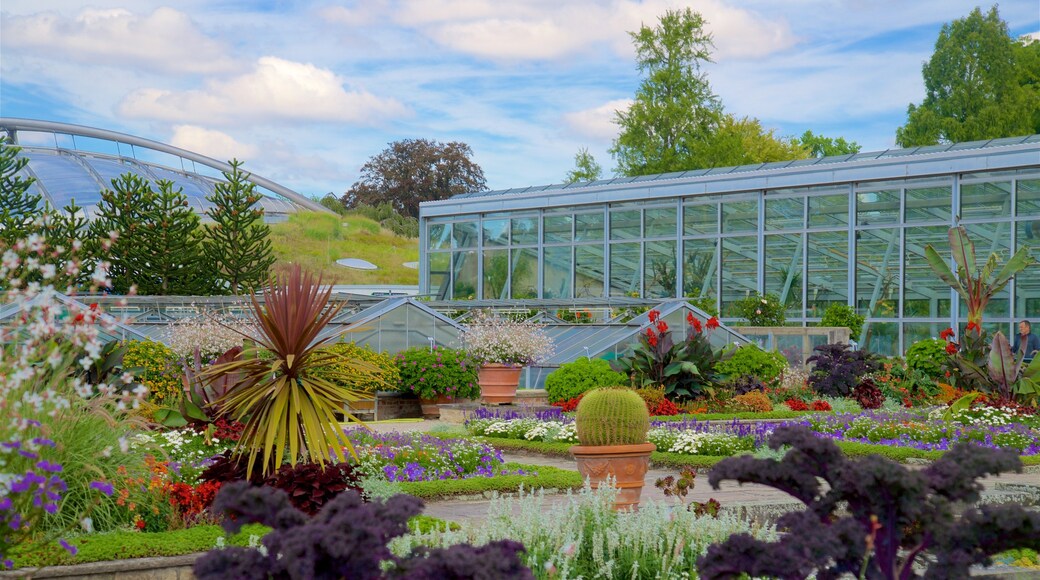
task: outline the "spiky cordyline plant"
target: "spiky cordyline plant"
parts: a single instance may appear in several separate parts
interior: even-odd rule
[[[253,297],[251,306],[258,331],[254,346],[248,347],[239,360],[215,365],[204,373],[211,382],[236,372],[241,380],[218,402],[225,412],[246,424],[236,452],[248,450],[250,471],[262,449],[262,468],[265,475],[281,466],[288,446],[288,461],[294,465],[305,454],[312,463],[345,462],[344,446],[354,455],[354,451],[340,429],[336,414],[344,411],[345,403],[363,398],[364,394],[341,385],[351,384],[357,371],[371,371],[367,362],[346,360],[340,355],[317,349],[330,339],[316,341],[316,337],[338,313],[342,305],[328,306],[331,290],[297,265],[288,274],[282,274],[264,286],[264,306]],[[306,371],[339,362],[341,372],[330,372],[327,367],[320,378]],[[267,349],[274,357],[259,357],[259,349]],[[358,421],[356,417],[345,413],[350,420]]]

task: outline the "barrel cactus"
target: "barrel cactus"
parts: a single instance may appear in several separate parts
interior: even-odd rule
[[[649,413],[643,399],[633,390],[623,387],[598,388],[586,393],[577,407],[576,418],[577,433],[580,444],[584,446],[602,446],[629,445],[646,443],[649,426]]]

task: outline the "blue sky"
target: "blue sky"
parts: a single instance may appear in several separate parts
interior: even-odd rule
[[[706,0],[691,2],[660,0],[373,0],[354,2],[191,0],[163,3],[146,0],[47,1],[5,0],[0,8],[0,115],[61,121],[125,132],[173,144],[221,159],[245,159],[246,168],[305,194],[343,193],[358,177],[361,165],[392,141],[408,138],[464,141],[472,147],[492,189],[560,182],[572,165],[575,151],[586,146],[608,173],[615,166],[607,151],[616,133],[612,112],[627,105],[640,82],[627,32],[654,22],[666,9],[689,6],[703,14],[716,43],[715,61],[704,68],[728,112],[757,118],[783,136],[799,135],[805,130],[858,141],[867,150],[890,148],[909,103],[922,100],[921,65],[930,55],[942,24],[968,14],[976,3],[958,0]],[[999,10],[1015,36],[1040,31],[1040,12],[1036,0],[1003,1]]]

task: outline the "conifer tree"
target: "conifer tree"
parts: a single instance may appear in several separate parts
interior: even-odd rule
[[[144,247],[145,213],[148,207],[154,204],[154,194],[148,181],[127,172],[112,181],[112,188],[100,191],[101,199],[97,205],[94,219],[90,226],[90,238],[107,239],[114,235],[115,239],[106,251],[99,252],[99,258],[109,262],[113,293],[124,294],[143,277],[147,264],[140,261],[140,256],[131,249]]]
[[[33,223],[42,205],[42,195],[30,193],[30,188],[35,179],[17,175],[29,161],[25,158],[18,158],[20,148],[12,144],[8,137],[0,140],[0,249],[9,247],[19,240],[33,233]]]
[[[208,234],[203,246],[206,260],[217,283],[217,291],[238,294],[251,291],[267,279],[269,269],[275,260],[269,238],[270,229],[263,220],[264,212],[259,203],[262,195],[256,191],[256,185],[248,180],[249,174],[241,169],[242,163],[236,159],[229,162],[232,168],[230,172],[224,172],[225,181],[218,183],[212,195],[206,198],[215,205],[206,213],[214,222],[208,229]]]

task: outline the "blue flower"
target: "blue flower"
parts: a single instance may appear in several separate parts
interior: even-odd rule
[[[62,547],[68,551],[71,555],[75,556],[78,552],[78,548],[70,544],[62,538],[59,542]]]
[[[107,496],[111,496],[114,491],[113,487],[110,483],[102,481],[95,481],[90,483],[90,487],[99,491]]]

